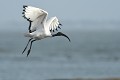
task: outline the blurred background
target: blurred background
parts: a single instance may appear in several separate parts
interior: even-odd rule
[[[0,80],[34,80],[57,79],[77,79],[82,78],[86,79],[91,78],[115,78],[120,77],[120,0],[30,0],[1,0],[0,3]],[[49,12],[49,18],[53,16],[57,16],[60,21],[63,25],[61,31],[68,35],[71,39],[71,43],[66,39],[62,37],[50,38],[35,42],[33,45],[31,53],[27,58],[26,53],[22,55],[22,52],[28,40],[29,39],[24,37],[24,33],[27,31],[29,24],[22,16],[23,5],[29,5],[41,8]]]

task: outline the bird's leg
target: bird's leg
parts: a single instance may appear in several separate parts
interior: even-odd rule
[[[28,51],[27,56],[27,58],[30,53],[32,45],[33,42],[37,40],[32,40],[30,46],[30,47]]]
[[[29,43],[32,39],[33,38],[29,39],[29,40],[27,44],[22,53],[23,54],[27,48]]]

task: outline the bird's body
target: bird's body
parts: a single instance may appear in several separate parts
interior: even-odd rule
[[[36,32],[29,33],[25,33],[25,37],[29,37],[35,39],[36,40],[40,40],[48,37],[52,37],[52,35],[51,34],[47,34],[43,31],[39,32],[40,31],[34,31]]]
[[[26,49],[30,41],[31,41],[30,48],[28,51],[27,57],[29,55],[31,48],[32,44],[34,41],[43,39],[48,37],[63,36],[67,38],[68,38],[69,42],[70,41],[69,37],[62,33],[63,32],[58,32],[57,34],[53,34],[55,30],[57,31],[59,27],[61,30],[60,26],[63,25],[59,22],[57,17],[53,17],[47,20],[48,15],[47,11],[46,11],[42,9],[30,6],[28,6],[24,5],[23,8],[24,8],[23,11],[23,17],[28,20],[30,24],[29,25],[28,31],[29,30],[26,34],[25,32],[25,36],[30,38],[27,45],[24,50],[23,52],[23,54]]]

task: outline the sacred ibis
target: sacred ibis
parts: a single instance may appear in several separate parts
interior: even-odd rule
[[[40,40],[48,37],[62,36],[66,37],[70,42],[70,38],[68,36],[61,32],[54,33],[56,29],[57,32],[59,27],[61,30],[60,26],[61,26],[63,25],[59,22],[57,17],[53,17],[48,20],[47,21],[48,13],[48,12],[42,9],[30,6],[24,5],[23,6],[23,11],[22,13],[24,18],[28,20],[26,21],[29,21],[29,26],[28,31],[25,35],[25,37],[29,37],[30,38],[27,44],[22,53],[23,54],[27,48],[30,42],[30,48],[28,49],[27,56],[28,56],[31,50],[32,44],[34,41]]]

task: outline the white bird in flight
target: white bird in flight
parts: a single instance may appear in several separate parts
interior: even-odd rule
[[[63,25],[59,22],[57,17],[53,17],[48,20],[47,21],[48,12],[42,9],[30,6],[24,5],[23,6],[23,13],[22,13],[24,18],[28,20],[26,21],[29,21],[30,25],[29,23],[29,29],[28,27],[29,32],[25,34],[25,37],[29,37],[30,38],[25,48],[22,53],[23,54],[27,48],[30,42],[30,47],[28,51],[27,56],[28,56],[31,50],[32,44],[34,41],[40,40],[48,37],[62,36],[66,37],[70,42],[70,38],[66,35],[61,32],[57,32],[56,35],[54,32],[56,31],[54,30],[58,31],[58,28],[62,29],[59,27]]]

